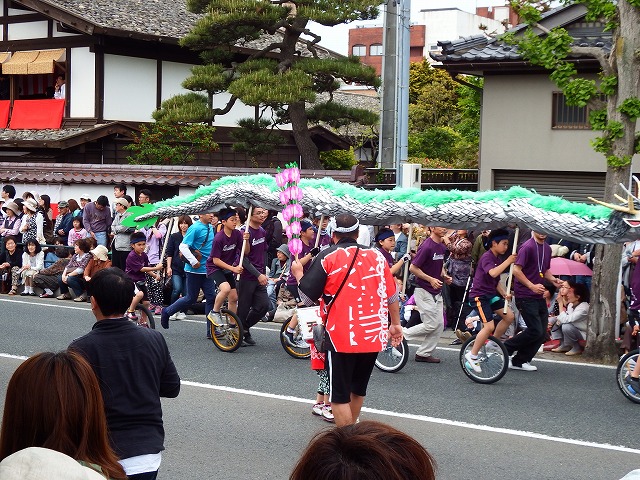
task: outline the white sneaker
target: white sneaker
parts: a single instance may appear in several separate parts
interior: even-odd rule
[[[179,314],[175,313],[169,317],[169,320],[177,320],[177,315]]]
[[[184,320],[186,318],[186,314],[183,312],[177,312],[176,315],[176,320]]]
[[[222,318],[220,312],[216,313],[212,311],[211,310],[207,316],[207,319],[216,326],[220,326],[222,323]]]
[[[478,358],[475,358],[475,359],[471,357],[471,353],[470,351],[465,353],[465,359],[468,366],[472,368],[476,373],[482,373],[482,370],[478,361]]]
[[[334,423],[334,416],[332,412],[332,409],[330,405],[325,405],[322,409],[322,416],[325,421]]]
[[[402,358],[403,355],[402,354],[396,347],[392,347],[391,350],[391,354],[393,358],[398,358],[396,359]]]
[[[312,408],[312,414],[319,416],[322,416],[323,409],[324,405],[324,403],[316,403]]]
[[[509,369],[519,370],[526,371],[537,371],[537,367],[530,364],[530,363],[526,362],[521,365],[523,366],[517,366],[512,364],[511,359],[509,359]]]

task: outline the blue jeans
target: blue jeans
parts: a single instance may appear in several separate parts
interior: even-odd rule
[[[70,288],[74,293],[77,296],[81,295],[85,290],[85,285],[86,283],[81,274],[76,276],[68,276],[66,285],[62,280],[60,275],[59,278],[59,285],[61,293],[64,294],[69,293]]]
[[[183,273],[182,277],[180,274],[173,273],[172,278],[171,276],[172,282],[172,286],[171,301],[172,305],[181,296],[179,295],[186,296],[187,291],[186,288],[186,278]]]
[[[106,247],[108,247],[107,240],[108,242],[107,232],[94,232],[95,237],[98,245],[102,245]]]
[[[197,274],[185,272],[186,280],[186,295],[180,298],[169,306],[163,309],[169,317],[179,311],[186,309],[191,305],[197,301],[198,295],[201,288],[206,299],[205,308],[205,316],[212,310],[216,293],[216,289],[213,281],[204,274]],[[206,323],[207,332],[207,336],[211,335],[208,320]]]

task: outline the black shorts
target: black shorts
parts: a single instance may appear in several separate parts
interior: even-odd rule
[[[226,270],[216,270],[211,274],[209,278],[213,280],[217,287],[219,288],[222,283],[229,283],[231,289],[236,289],[236,282],[235,275],[233,272]]]
[[[145,281],[137,281],[139,282],[135,282],[137,289],[143,293],[143,296],[142,301],[147,301],[149,300],[148,296],[148,292]]]
[[[333,403],[350,403],[352,393],[362,397],[366,396],[367,387],[378,353],[341,353],[333,351],[327,351],[327,364],[329,376],[330,388],[330,401]]]
[[[483,324],[494,320],[494,312],[504,308],[505,304],[505,299],[499,296],[484,295],[482,296],[474,298],[469,301],[470,305],[476,309]]]
[[[301,302],[298,287],[297,285],[293,285],[287,284],[286,287],[287,289],[295,300],[299,303]]]

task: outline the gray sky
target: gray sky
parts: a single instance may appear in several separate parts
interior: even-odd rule
[[[315,33],[322,37],[320,45],[344,55],[348,54],[348,29],[358,25],[374,25],[383,26],[382,14],[379,19],[372,21],[366,21],[356,22],[346,25],[340,25],[332,27],[326,27],[316,24],[311,24],[310,29]],[[412,20],[416,17],[419,11],[423,9],[446,8],[458,8],[463,11],[474,12],[476,7],[494,5],[503,5],[507,3],[506,1],[492,0],[411,0],[411,8]]]

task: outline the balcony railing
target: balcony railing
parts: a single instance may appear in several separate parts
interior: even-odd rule
[[[422,190],[434,189],[435,190],[453,190],[478,191],[478,169],[428,169],[422,168],[420,177]],[[362,187],[366,189],[382,189],[380,190],[393,189],[396,185],[396,169],[365,168],[364,172],[366,176],[366,182]]]

